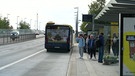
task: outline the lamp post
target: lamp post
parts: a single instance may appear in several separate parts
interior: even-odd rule
[[[38,29],[38,12],[37,14],[37,31]]]
[[[77,7],[73,8],[78,10],[77,11],[76,13],[75,11],[76,15],[76,38],[78,35],[78,14],[79,8]]]
[[[30,29],[31,27],[31,23],[32,19],[30,19]]]
[[[18,22],[19,15],[18,17],[17,15],[17,24],[16,22],[17,26],[17,29],[19,29]]]
[[[40,28],[41,26],[41,24],[40,26],[41,22],[39,22],[39,30],[42,30]]]
[[[11,14],[7,14],[7,20],[9,23],[10,25],[10,19],[9,21],[8,16]]]

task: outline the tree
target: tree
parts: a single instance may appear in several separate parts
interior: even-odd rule
[[[106,1],[104,0],[96,0],[98,1],[93,1],[90,6],[89,4],[88,6],[90,10],[87,12],[90,14],[95,14],[96,15],[104,8],[105,4]]]
[[[3,20],[0,16],[0,29],[9,29],[9,19],[8,21],[6,17],[4,17]]]
[[[19,29],[30,29],[30,24],[25,22],[26,21],[22,21],[18,24],[20,25]]]
[[[89,9],[88,14],[91,14],[96,16],[96,14],[97,16],[99,12],[104,8],[105,4],[106,1],[104,0],[96,0],[98,1],[93,1],[89,6],[88,4]],[[80,27],[82,27],[80,29],[84,32],[85,32],[90,29],[86,28],[85,27],[85,26],[88,22],[83,22]],[[96,21],[95,20],[95,22],[96,22]],[[89,24],[90,24],[91,23],[89,23]]]
[[[80,29],[84,32],[87,32],[88,29],[86,28],[85,30],[85,27],[87,23],[88,22],[83,22],[81,26],[80,25]]]

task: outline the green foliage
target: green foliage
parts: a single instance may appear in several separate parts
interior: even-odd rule
[[[104,58],[106,60],[117,60],[119,58],[117,56],[105,55]]]
[[[83,22],[81,26],[80,25],[80,29],[84,32],[88,32],[86,31],[90,29],[89,28],[85,28],[85,27],[88,22]]]
[[[97,14],[100,10],[99,11],[99,6],[97,2],[93,2],[93,4],[89,5],[88,4],[89,9],[90,9],[88,13],[91,14]]]
[[[25,22],[26,21],[22,21],[18,24],[20,25],[19,29],[30,29],[30,24]]]
[[[104,63],[102,64],[107,65],[109,65],[114,63],[118,63],[118,57],[117,56],[105,55],[104,58]]]
[[[2,19],[0,16],[0,29],[9,29],[9,20],[8,20],[5,18]]]
[[[89,6],[88,4],[89,9],[90,9],[88,13],[91,14],[95,14],[96,15],[102,10],[105,5],[105,0],[96,0],[98,1],[93,1]]]

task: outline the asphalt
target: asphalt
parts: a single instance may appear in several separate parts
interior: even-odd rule
[[[84,53],[83,59],[80,59],[78,48],[78,44],[76,43],[74,46],[70,59],[69,64],[68,73],[67,71],[67,76],[120,76],[119,73],[120,69],[119,68],[119,63],[112,64],[108,65],[104,65],[103,63],[98,63],[97,59],[96,58],[95,60],[93,56],[93,58],[94,59],[89,59],[89,55],[86,53]],[[96,56],[98,59],[98,54],[97,52]]]

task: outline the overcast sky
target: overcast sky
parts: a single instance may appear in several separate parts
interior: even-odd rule
[[[82,20],[82,14],[88,14],[88,4],[92,3],[90,2],[95,0],[93,0],[0,0],[1,4],[0,5],[0,16],[4,17],[8,17],[8,18],[10,21],[10,25],[12,25],[16,30],[17,24],[17,16],[19,16],[18,19],[18,24],[20,20],[22,20],[26,21],[26,22],[31,24],[31,28],[33,29],[37,29],[37,13],[38,15],[38,28],[41,28],[39,29],[44,30],[45,25],[48,21],[52,21],[58,24],[68,24],[72,25],[75,30],[75,21],[76,13],[74,13],[78,10],[74,9],[74,7],[79,7],[79,20]],[[79,27],[81,23],[82,22],[80,22]]]

